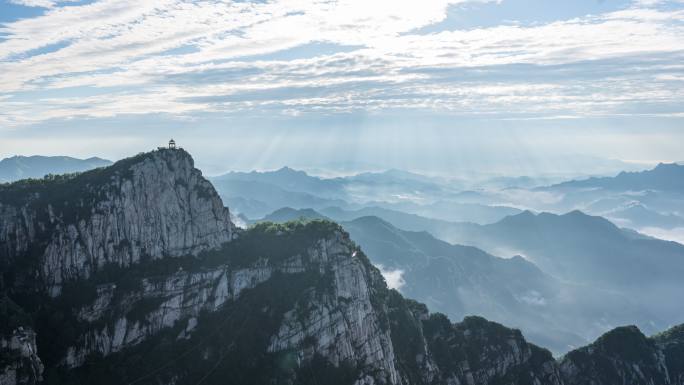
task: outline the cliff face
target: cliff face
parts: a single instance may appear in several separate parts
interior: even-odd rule
[[[469,318],[459,324],[452,324],[443,316],[429,314],[424,306],[404,299],[400,294],[387,288],[380,273],[337,225],[328,221],[279,225],[262,224],[244,232],[235,240],[219,250],[192,258],[167,259],[127,268],[115,281],[95,285],[95,292],[72,310],[80,329],[73,339],[51,337],[66,341],[62,346],[53,346],[50,351],[59,353],[47,359],[50,368],[46,378],[53,384],[89,383],[97,378],[99,383],[128,383],[143,378],[145,383],[193,384],[205,378],[205,383],[220,383],[229,375],[235,383],[268,383],[297,384],[316,383],[367,384],[560,384],[557,367],[549,352],[526,343],[520,332],[477,318]]]
[[[190,339],[203,314],[215,312],[228,302],[240,302],[242,293],[268,281],[275,276],[315,277],[311,280],[334,280],[323,287],[309,286],[291,307],[276,315],[280,320],[278,327],[271,330],[272,335],[262,353],[296,352],[297,362],[304,362],[312,359],[314,352],[323,356],[334,365],[347,361],[360,360],[373,372],[383,373],[396,381],[398,376],[393,364],[392,345],[387,331],[382,331],[370,301],[371,292],[364,275],[370,274],[359,260],[352,257],[353,251],[349,242],[341,232],[333,231],[300,245],[292,245],[291,235],[278,235],[277,231],[266,234],[247,233],[231,247],[223,250],[226,259],[221,258],[218,267],[202,262],[198,265],[188,265],[168,275],[146,276],[130,285],[130,289],[123,289],[115,284],[98,285],[96,299],[78,310],[79,321],[85,323],[87,331],[68,348],[61,364],[69,368],[79,368],[94,354],[106,356],[134,346],[174,327],[183,326],[176,338]],[[263,242],[282,243],[284,247],[297,246],[299,252],[291,254],[269,255],[255,243]],[[250,259],[239,261],[230,258],[231,250],[238,250],[248,254],[251,247],[256,247],[259,252]],[[260,327],[256,321],[254,325],[244,325],[243,328]],[[259,307],[258,302],[249,305]],[[299,349],[306,343],[307,349]],[[373,279],[381,280],[379,275]]]
[[[121,161],[110,167],[89,171],[76,176],[35,182],[22,182],[0,187],[0,250],[7,265],[30,264],[30,271],[18,271],[8,284],[16,286],[37,281],[54,296],[60,293],[62,282],[77,279],[85,279],[107,264],[126,266],[148,259],[194,255],[202,251],[218,247],[232,238],[234,231],[229,214],[211,185],[193,165],[193,159],[184,150],[158,150]]]

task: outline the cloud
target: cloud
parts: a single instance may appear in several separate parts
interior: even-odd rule
[[[406,283],[403,277],[404,271],[400,269],[387,269],[382,265],[375,265],[379,269],[389,288],[392,289],[400,290]]]
[[[9,2],[13,4],[20,5],[28,7],[34,7],[51,8],[55,6],[56,2],[55,1],[47,0],[9,0]]]
[[[44,15],[5,24],[0,29],[0,96],[13,95],[0,100],[0,122],[10,125],[32,124],[53,119],[112,116],[119,114],[170,114],[184,119],[201,111],[229,114],[257,113],[302,116],[308,114],[370,112],[410,109],[518,120],[640,115],[681,118],[683,90],[680,84],[684,68],[684,11],[676,4],[663,8],[661,2],[635,2],[633,6],[613,12],[533,25],[501,25],[484,28],[423,33],[419,29],[446,19],[448,7],[468,1],[448,0],[393,2],[385,0],[370,3],[358,0],[242,2],[163,0],[144,2],[102,0],[87,4],[63,6],[62,1],[24,0],[48,8]],[[66,97],[50,94],[60,90],[79,90],[83,94]],[[106,90],[92,97],[93,90]]]
[[[684,245],[684,227],[680,227],[671,229],[667,229],[654,227],[644,227],[637,230],[642,233],[653,237],[676,242]]]
[[[60,5],[77,2],[81,0],[8,0],[10,3],[27,7],[53,8]]]
[[[526,304],[536,306],[545,306],[547,303],[546,299],[538,292],[534,290],[529,291],[519,296],[515,296],[517,300]]]

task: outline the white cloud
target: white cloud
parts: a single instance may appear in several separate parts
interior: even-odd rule
[[[103,0],[91,4],[61,7],[48,0],[24,0],[52,7],[44,15],[0,26],[6,39],[0,42],[0,88],[5,92],[37,91],[39,96],[27,104],[15,104],[12,99],[0,100],[0,115],[12,125],[73,116],[107,116],[130,113],[168,113],[183,115],[206,109],[233,113],[264,108],[299,114],[314,111],[346,112],[358,109],[369,111],[397,108],[409,108],[481,114],[526,113],[521,119],[638,113],[622,110],[643,100],[664,105],[681,102],[684,91],[670,83],[680,81],[682,68],[651,59],[684,54],[684,10],[658,8],[656,2],[636,2],[634,7],[610,13],[534,26],[511,25],[417,35],[416,30],[444,19],[449,5],[465,0],[405,1],[277,1],[261,3],[206,1],[159,0],[143,2]],[[529,81],[522,76],[514,79],[458,78],[458,74],[488,66],[522,65],[547,66],[614,60],[627,57],[642,58],[647,68],[613,65],[615,73],[591,78],[579,73],[565,79],[562,72],[550,74],[543,81]],[[246,56],[269,54],[307,45],[315,42],[358,47],[351,51],[290,60],[253,60]],[[39,92],[67,87],[110,87],[118,89],[96,97],[41,97]],[[682,111],[657,111],[665,116],[678,116]],[[196,100],[215,96],[214,102]],[[286,92],[297,87],[301,92]],[[651,76],[647,70],[659,72]]]
[[[546,299],[538,292],[534,290],[531,290],[527,292],[515,297],[519,300],[517,301],[523,302],[529,305],[538,306],[545,306],[547,303]]]
[[[389,288],[392,289],[400,290],[406,283],[403,277],[404,271],[400,269],[387,269],[382,265],[375,265],[379,269]]]
[[[58,1],[52,0],[9,0],[9,3],[30,7],[52,8],[60,4],[72,2],[77,2],[80,0],[56,0]]]
[[[9,0],[9,2],[15,4],[30,7],[36,7],[51,8],[56,4],[54,1],[48,0]]]
[[[666,229],[654,227],[644,227],[637,230],[642,233],[653,237],[676,242],[684,245],[684,227],[675,228],[671,229]]]

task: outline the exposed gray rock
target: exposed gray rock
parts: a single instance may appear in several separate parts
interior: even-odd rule
[[[194,166],[192,158],[185,151],[162,149],[118,162],[111,167],[89,171],[66,182],[49,182],[29,194],[17,204],[7,203],[0,198],[0,250],[5,259],[13,261],[20,258],[37,258],[41,281],[53,296],[60,294],[62,283],[68,280],[88,278],[93,272],[107,264],[126,266],[136,263],[145,258],[152,259],[190,255],[218,247],[223,243],[231,240],[235,232],[229,213],[211,185]],[[61,189],[65,183],[80,195],[55,194],[53,190]]]
[[[393,348],[389,330],[382,328],[379,315],[372,305],[371,274],[376,274],[375,279],[380,280],[377,270],[370,270],[357,256],[348,240],[339,232],[332,238],[319,240],[316,247],[309,250],[309,261],[320,264],[324,272],[329,274],[332,285],[330,290],[322,292],[311,291],[309,295],[298,302],[295,308],[286,313],[285,318],[277,334],[272,337],[268,352],[274,352],[296,349],[300,364],[310,359],[314,353],[322,355],[335,365],[347,361],[362,362],[365,372],[374,374],[360,377],[356,384],[373,384],[381,380],[388,379],[391,384],[401,383],[401,377],[395,365]]]
[[[42,380],[43,364],[37,355],[36,336],[32,329],[23,327],[19,327],[13,331],[10,335],[0,337],[0,385],[34,384]]]

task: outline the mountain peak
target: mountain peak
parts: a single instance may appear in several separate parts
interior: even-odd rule
[[[526,210],[520,213],[512,215],[509,215],[505,217],[498,222],[500,224],[505,224],[526,223],[530,223],[535,220],[536,220],[537,216],[536,214],[529,210]]]
[[[286,176],[308,176],[308,174],[304,171],[295,169],[288,166],[284,166],[272,172],[275,174],[278,174]]]
[[[563,217],[581,219],[587,219],[594,218],[598,219],[600,217],[593,216],[588,214],[578,209],[576,209],[561,215]]]
[[[680,165],[676,163],[664,163],[660,162],[653,170],[654,171],[677,171],[684,170],[684,166]]]
[[[31,271],[41,271],[37,282],[25,282],[49,290],[52,295],[60,294],[62,282],[90,276],[105,265],[127,266],[149,259],[195,255],[202,251],[214,249],[231,240],[235,231],[228,212],[214,188],[195,167],[191,155],[182,149],[158,149],[121,160],[108,167],[99,168],[73,175],[47,177],[43,179],[19,181],[0,187],[0,228],[8,230],[0,233],[0,244],[4,244],[10,261],[26,257],[27,253],[33,253]],[[19,276],[32,272],[17,272]]]

